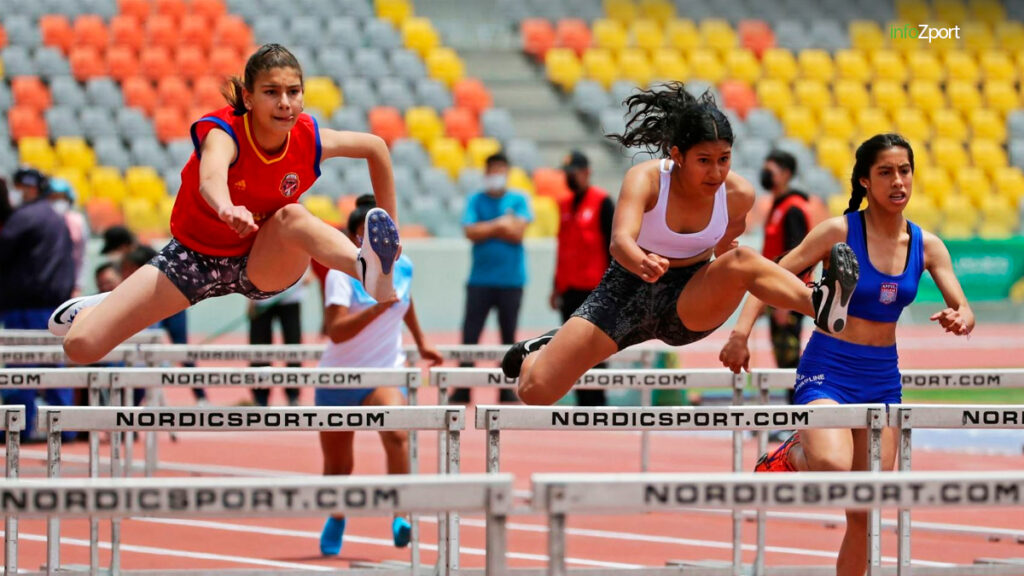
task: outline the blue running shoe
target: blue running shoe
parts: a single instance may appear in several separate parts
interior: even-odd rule
[[[340,553],[342,546],[342,541],[346,525],[346,519],[337,519],[333,517],[328,517],[321,534],[320,541],[320,549],[322,554],[326,556],[335,556]]]
[[[395,293],[392,276],[393,266],[398,256],[400,247],[400,239],[394,222],[385,210],[375,207],[367,213],[364,223],[363,243],[360,248],[356,264],[367,293],[379,302],[392,298]]]
[[[408,546],[411,538],[411,526],[408,520],[403,517],[395,517],[392,524],[393,541],[396,548],[403,548]]]

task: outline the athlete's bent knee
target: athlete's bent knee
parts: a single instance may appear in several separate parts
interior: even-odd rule
[[[833,451],[826,454],[813,454],[805,450],[805,455],[809,469],[813,471],[842,472],[851,471],[853,462],[852,454],[843,454],[838,451]]]
[[[306,218],[310,214],[306,208],[301,204],[297,203],[293,203],[285,206],[277,210],[271,218],[284,226],[294,225]]]
[[[529,405],[543,406],[552,405],[560,399],[551,383],[542,378],[538,378],[531,374],[528,379],[522,379],[517,389],[517,394],[519,398],[524,404]]]
[[[111,350],[100,345],[93,339],[72,332],[67,335],[63,342],[63,347],[66,355],[73,363],[82,365],[91,364],[98,362]]]

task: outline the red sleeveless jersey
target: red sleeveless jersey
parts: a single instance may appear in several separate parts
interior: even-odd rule
[[[255,240],[256,233],[242,238],[222,221],[199,192],[199,167],[202,142],[211,129],[218,128],[226,132],[236,143],[237,157],[228,169],[228,185],[233,204],[246,207],[253,215],[256,224],[260,225],[283,206],[296,202],[320,175],[321,143],[317,120],[306,114],[300,114],[297,123],[292,129],[281,152],[273,156],[267,155],[258,145],[253,134],[250,115],[235,116],[232,107],[228,106],[203,116],[191,126],[191,136],[195,150],[181,173],[181,185],[171,214],[170,229],[173,237],[186,247],[209,256],[241,256],[249,252]]]
[[[598,286],[608,266],[608,247],[609,239],[605,238],[601,226],[601,206],[608,194],[604,190],[591,186],[575,211],[573,209],[573,195],[564,195],[559,201],[561,219],[558,235],[557,260],[555,275],[555,289],[559,292],[564,292],[570,289],[583,290],[591,290]]]

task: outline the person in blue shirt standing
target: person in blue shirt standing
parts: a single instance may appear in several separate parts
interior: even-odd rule
[[[524,192],[506,189],[509,162],[506,156],[499,152],[487,158],[485,166],[485,189],[475,193],[468,198],[462,222],[466,237],[473,243],[471,270],[467,285],[463,335],[463,344],[477,344],[488,316],[492,308],[497,308],[501,341],[505,344],[514,344],[519,311],[526,279],[525,251],[522,243],[526,227],[533,219],[529,198]],[[469,389],[456,389],[450,398],[454,402],[469,403]],[[517,401],[513,390],[501,390],[501,401]]]

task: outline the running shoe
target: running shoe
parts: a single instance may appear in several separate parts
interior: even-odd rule
[[[755,465],[754,472],[794,472],[795,470],[790,463],[789,454],[794,447],[800,443],[798,431],[796,432],[778,447],[774,451],[763,454]]]
[[[335,556],[339,554],[342,547],[342,541],[346,525],[346,518],[337,519],[332,516],[328,518],[324,526],[320,539],[320,549],[322,554],[326,556]]]
[[[501,367],[504,374],[507,378],[518,378],[520,373],[523,361],[527,355],[538,350],[549,343],[557,331],[557,329],[555,329],[535,338],[517,342],[511,346],[502,359]]]
[[[85,308],[97,305],[111,293],[107,292],[101,294],[77,297],[66,301],[55,310],[48,320],[48,329],[53,335],[63,337],[69,330],[74,319],[81,310]]]
[[[841,333],[846,325],[848,306],[859,277],[859,268],[855,252],[845,243],[836,243],[831,250],[828,268],[824,271],[820,281],[812,285],[812,301],[815,313],[814,320],[815,324],[827,333]]]
[[[411,538],[411,524],[403,517],[399,516],[394,518],[392,525],[393,541],[395,548],[403,548],[408,546]]]
[[[392,273],[394,265],[399,253],[400,241],[398,232],[394,222],[385,210],[378,208],[369,210],[365,218],[363,240],[357,259],[357,266],[364,286],[368,294],[378,301],[386,301],[395,295]]]

